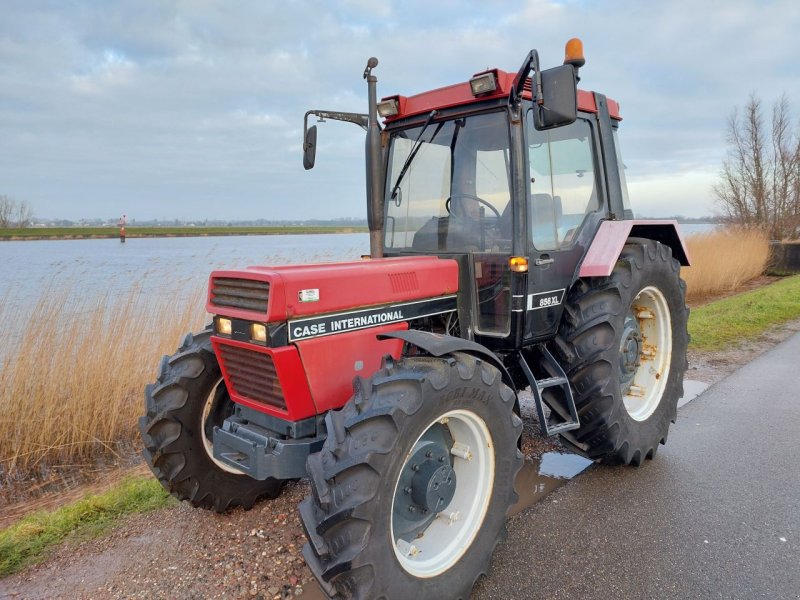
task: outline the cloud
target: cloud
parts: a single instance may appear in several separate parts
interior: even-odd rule
[[[583,88],[599,90],[620,101],[624,119],[620,131],[635,210],[655,215],[672,213],[677,197],[686,198],[685,215],[709,214],[714,208],[710,188],[725,153],[725,118],[755,89],[768,105],[783,92],[800,104],[800,79],[795,61],[800,14],[792,2],[675,2],[656,4],[630,1],[428,2],[248,2],[235,4],[202,0],[156,3],[121,0],[104,5],[86,0],[67,4],[6,3],[0,31],[0,192],[31,201],[38,215],[71,217],[134,214],[139,218],[160,217],[310,218],[364,215],[363,131],[351,125],[331,122],[320,127],[317,168],[304,172],[299,151],[303,113],[310,108],[366,111],[366,87],[360,75],[369,56],[378,56],[379,94],[414,93],[460,81],[489,66],[515,71],[529,49],[538,48],[544,67],[561,63],[564,42],[575,35],[584,39],[587,63],[581,72]]]

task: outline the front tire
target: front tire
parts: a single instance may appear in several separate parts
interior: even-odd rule
[[[427,599],[468,598],[475,580],[488,569],[490,557],[503,532],[507,510],[517,499],[512,485],[523,460],[516,446],[523,424],[513,411],[514,397],[495,367],[466,354],[457,353],[444,358],[408,358],[395,362],[387,357],[383,368],[371,380],[359,382],[353,399],[340,411],[331,411],[326,418],[328,436],[321,452],[310,456],[307,463],[313,494],[301,503],[300,512],[309,542],[304,547],[306,562],[330,596],[349,598],[404,598]]]
[[[669,427],[676,419],[678,401],[683,393],[683,377],[687,367],[688,309],[685,304],[685,284],[680,278],[680,265],[672,256],[670,248],[655,241],[631,238],[624,248],[611,275],[605,278],[588,278],[579,280],[570,292],[565,305],[565,315],[555,341],[556,352],[571,382],[581,423],[577,431],[563,434],[564,438],[588,457],[606,462],[639,465],[645,459],[655,456],[658,445],[666,442]]]
[[[146,415],[140,418],[139,427],[144,446],[143,455],[148,465],[167,491],[180,500],[186,500],[196,506],[223,512],[230,507],[239,506],[249,509],[259,497],[265,496],[273,498],[280,494],[282,481],[276,479],[256,480],[213,458],[213,427],[222,425],[223,421],[233,413],[234,406],[229,396],[211,345],[211,333],[208,329],[196,335],[188,334],[180,348],[173,356],[162,359],[157,382],[147,386],[145,390]]]

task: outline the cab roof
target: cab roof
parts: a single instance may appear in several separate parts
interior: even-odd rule
[[[490,99],[508,97],[511,91],[514,79],[516,75],[499,69],[492,69],[475,74],[494,73],[496,81],[496,91],[478,96],[473,95],[471,87],[468,81],[424,92],[409,97],[397,95],[385,97],[381,100],[397,99],[398,114],[385,118],[384,122],[388,124],[406,117],[428,113],[435,109],[442,109],[469,104]],[[578,111],[597,113],[597,108],[593,92],[578,89]],[[619,104],[614,100],[607,98],[610,118],[620,121]],[[523,99],[531,100],[531,80],[527,79],[524,85]]]

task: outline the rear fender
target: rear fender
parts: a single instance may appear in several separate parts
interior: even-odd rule
[[[586,254],[579,271],[579,277],[604,277],[610,275],[625,244],[630,237],[644,238],[657,241],[671,248],[673,257],[677,259],[682,266],[690,266],[689,255],[682,236],[679,230],[677,220],[623,220],[621,221],[603,221],[600,226]]]
[[[395,338],[401,340],[424,351],[434,357],[440,357],[457,352],[463,352],[484,360],[490,363],[500,371],[503,381],[515,393],[515,412],[519,415],[519,400],[517,395],[516,386],[508,371],[500,358],[490,350],[480,344],[466,339],[418,330],[407,330],[380,334],[378,339]]]

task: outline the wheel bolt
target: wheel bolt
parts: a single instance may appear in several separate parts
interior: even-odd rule
[[[411,494],[412,492],[412,488],[410,487],[405,487],[403,491],[407,494]]]
[[[433,454],[430,450],[428,451],[427,451],[425,455],[427,458],[431,458],[433,455]]]
[[[413,513],[415,512],[415,510],[414,506],[410,505],[408,507],[408,512]]]
[[[415,471],[419,471],[420,468],[419,465],[415,464],[412,464],[411,467],[412,470]]]

